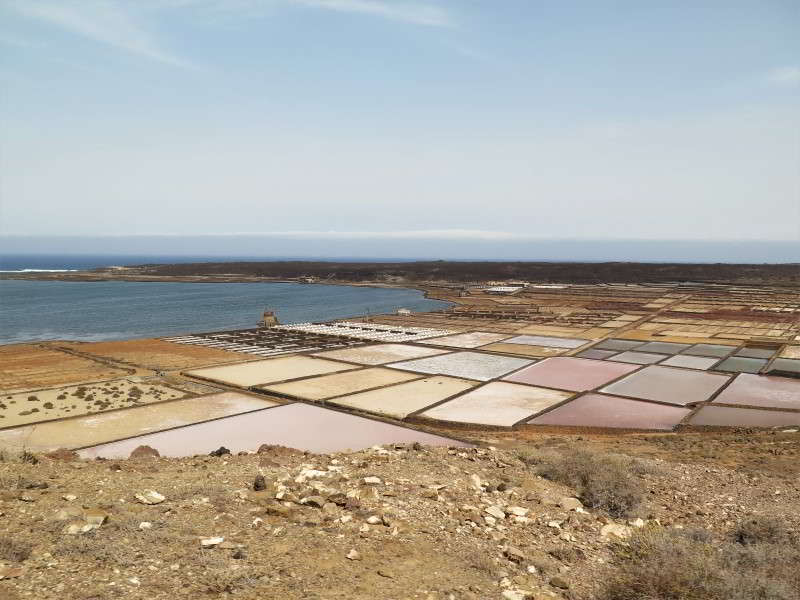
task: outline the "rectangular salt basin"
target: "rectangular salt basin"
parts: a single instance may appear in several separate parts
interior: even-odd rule
[[[0,431],[0,447],[21,449],[26,447],[29,451],[44,452],[60,448],[82,447],[219,418],[277,406],[275,402],[235,392],[228,392],[149,405],[12,429]]]
[[[708,405],[702,407],[689,421],[689,425],[706,426],[766,427],[787,426],[795,426],[800,425],[800,412],[775,411]]]
[[[567,349],[561,348],[555,348],[522,344],[502,343],[489,344],[480,348],[484,351],[489,351],[528,357],[537,358],[552,356],[556,356],[567,351]]]
[[[474,381],[443,376],[434,376],[389,387],[355,394],[335,399],[331,403],[337,405],[400,419],[404,418],[410,414],[479,385]]]
[[[509,343],[534,345],[538,346],[567,348],[571,349],[580,347],[592,341],[585,339],[566,338],[532,335],[521,335],[505,340]]]
[[[714,402],[719,403],[760,407],[800,409],[800,381],[781,377],[741,374],[715,398]]]
[[[434,435],[399,426],[302,403],[294,403],[265,410],[141,436],[121,441],[95,446],[79,451],[81,458],[125,458],[139,445],[148,445],[159,451],[162,456],[177,457],[205,455],[223,445],[234,453],[244,451],[255,451],[263,444],[279,445],[317,453],[328,453],[363,449],[376,445],[417,442],[428,445],[445,446],[466,446],[470,445],[446,437]]]
[[[800,346],[786,346],[779,355],[783,358],[796,359],[800,359]]]
[[[320,376],[287,383],[258,387],[264,390],[308,400],[322,400],[333,397],[388,385],[400,383],[420,377],[420,375],[384,368],[377,367]]]
[[[705,357],[701,356],[681,355],[674,355],[660,363],[661,365],[702,370],[706,370],[716,364],[719,360],[718,358]]]
[[[706,401],[731,378],[727,375],[657,366],[647,366],[647,367],[605,387],[601,391],[610,394],[657,401],[684,406],[691,403]]]
[[[607,350],[597,349],[595,347],[584,351],[576,355],[577,357],[581,358],[602,360],[610,357],[617,353],[617,351],[611,350]]]
[[[733,356],[724,360],[715,367],[715,370],[736,373],[757,373],[767,364],[767,360],[763,359],[751,358]]]
[[[769,374],[776,375],[780,375],[792,377],[800,377],[800,360],[783,358],[777,358],[771,363],[767,372]]]
[[[425,373],[445,375],[482,381],[486,381],[505,375],[510,372],[532,363],[531,360],[465,351],[433,357],[401,362],[389,365],[392,368],[402,369]]]
[[[610,358],[607,360],[641,365],[654,364],[666,358],[666,355],[654,354],[636,351],[625,351]]]
[[[474,348],[501,341],[512,336],[509,334],[501,334],[486,332],[472,332],[457,334],[438,338],[428,339],[423,343],[434,345],[462,348]]]
[[[620,339],[606,339],[593,346],[592,349],[624,351],[632,349],[642,345],[644,341],[636,341]]]
[[[590,390],[636,370],[637,366],[627,364],[568,357],[553,357],[524,368],[504,378],[505,381],[576,391]]]
[[[571,397],[573,393],[504,382],[492,382],[419,414],[423,417],[450,422],[492,426],[509,427]]]
[[[674,406],[668,406],[594,393],[589,393],[530,420],[528,424],[586,427],[639,429],[652,430],[673,430],[692,410]]]
[[[185,374],[240,387],[248,387],[260,384],[266,384],[305,377],[349,370],[358,368],[352,365],[316,358],[301,356],[285,357],[189,371]]]
[[[733,356],[760,359],[770,359],[776,353],[776,349],[772,348],[745,347],[737,351]]]
[[[731,346],[711,344],[696,344],[683,351],[682,354],[695,356],[716,357],[721,358],[727,356],[736,349],[736,346]]]
[[[644,352],[662,354],[676,354],[687,349],[692,345],[679,343],[654,341],[655,342],[648,342],[643,345],[636,348],[637,352]]]
[[[448,351],[403,344],[396,344],[388,343],[322,352],[313,355],[319,357],[368,365],[376,365],[443,354]]]

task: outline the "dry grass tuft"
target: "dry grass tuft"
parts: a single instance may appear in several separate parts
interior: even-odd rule
[[[9,537],[2,537],[0,540],[0,559],[12,562],[22,562],[31,556],[32,545],[25,542],[16,541]]]
[[[585,506],[602,509],[615,516],[624,516],[629,514],[643,502],[645,492],[644,485],[632,474],[641,474],[647,471],[647,466],[627,457],[617,455],[596,453],[582,448],[573,448],[555,452],[538,453],[527,451],[517,456],[527,464],[534,465],[537,473],[546,478],[572,487]]]
[[[673,529],[669,530],[642,530],[636,533],[630,541],[630,546],[619,550],[620,560],[617,570],[606,578],[597,596],[598,600],[753,600],[796,600],[800,595],[800,575],[795,567],[800,561],[800,549],[794,545],[759,543],[744,545],[729,541],[716,541],[705,535]]]

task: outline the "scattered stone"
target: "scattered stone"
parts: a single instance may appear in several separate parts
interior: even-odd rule
[[[551,578],[549,582],[551,586],[561,589],[569,589],[569,583],[561,577],[556,576],[556,577]]]
[[[570,497],[562,497],[558,502],[558,504],[562,509],[570,511],[576,511],[584,507],[581,502],[578,498]]]
[[[253,485],[253,491],[261,491],[266,490],[267,486],[266,485],[266,481],[263,475],[260,474],[255,477]]]
[[[87,509],[84,513],[84,518],[85,522],[91,525],[95,525],[98,527],[102,525],[108,519],[109,515],[108,513],[100,509]]]
[[[322,496],[312,496],[304,498],[299,503],[310,506],[317,508],[321,508],[325,505],[326,501]]]
[[[369,485],[379,485],[383,482],[382,481],[379,477],[373,476],[368,476],[363,479],[364,484]]]
[[[368,524],[376,525],[382,523],[382,519],[379,517],[375,515],[371,516],[366,520]]]
[[[520,549],[513,546],[507,546],[504,551],[504,555],[513,562],[520,563],[526,560],[525,554]]]
[[[350,560],[357,561],[361,560],[361,556],[359,552],[355,549],[351,549],[346,556],[346,558]]]
[[[220,457],[224,455],[230,455],[231,451],[223,446],[222,446],[215,450],[210,452],[209,455],[210,456]]]
[[[476,491],[483,491],[483,486],[482,482],[480,478],[477,474],[470,474],[470,482],[473,487]]]
[[[642,528],[646,525],[644,520],[640,518],[635,518],[637,519],[630,520],[628,521],[628,525],[635,528]]]
[[[513,515],[520,517],[525,517],[531,510],[526,508],[517,506],[513,506],[508,508],[508,512]]]
[[[73,494],[67,494],[62,497],[65,501],[71,502],[77,499],[77,496]]]
[[[201,538],[200,543],[202,547],[215,547],[224,542],[224,537],[209,537],[207,538]]]
[[[493,505],[484,509],[486,513],[499,520],[505,519],[506,514],[499,506]]]
[[[155,449],[147,445],[140,445],[131,452],[129,456],[130,459],[135,459],[156,458],[160,457],[160,453]]]
[[[631,528],[627,526],[614,523],[610,523],[603,526],[600,533],[603,538],[616,538],[621,540],[625,540],[631,536],[632,532]]]
[[[6,567],[0,567],[0,580],[3,579],[17,578],[23,576],[23,569],[20,567],[12,567],[8,566]]]
[[[136,500],[143,504],[152,505],[159,504],[166,499],[163,495],[153,490],[146,490],[143,492],[135,495]]]
[[[55,515],[55,519],[59,521],[63,521],[83,517],[83,511],[80,507],[74,506],[70,506],[59,510]]]

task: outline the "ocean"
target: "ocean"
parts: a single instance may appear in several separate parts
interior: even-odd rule
[[[274,310],[281,323],[317,321],[393,312],[400,307],[416,311],[429,311],[448,307],[449,303],[426,299],[420,290],[392,289],[331,285],[283,283],[163,283],[139,282],[73,282],[0,280],[0,344],[59,339],[86,341],[117,340],[241,328],[255,327],[264,309]],[[77,263],[50,263],[33,266],[17,266],[17,270],[26,269],[89,268]]]

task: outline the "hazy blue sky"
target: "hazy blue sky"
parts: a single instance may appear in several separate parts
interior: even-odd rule
[[[387,233],[416,247],[428,240],[526,240],[535,238],[737,240],[799,240],[800,229],[800,3],[796,0],[645,1],[431,0],[0,0],[0,85],[2,89],[0,235],[291,233],[292,238],[348,239],[352,231],[381,257],[381,238]]]

